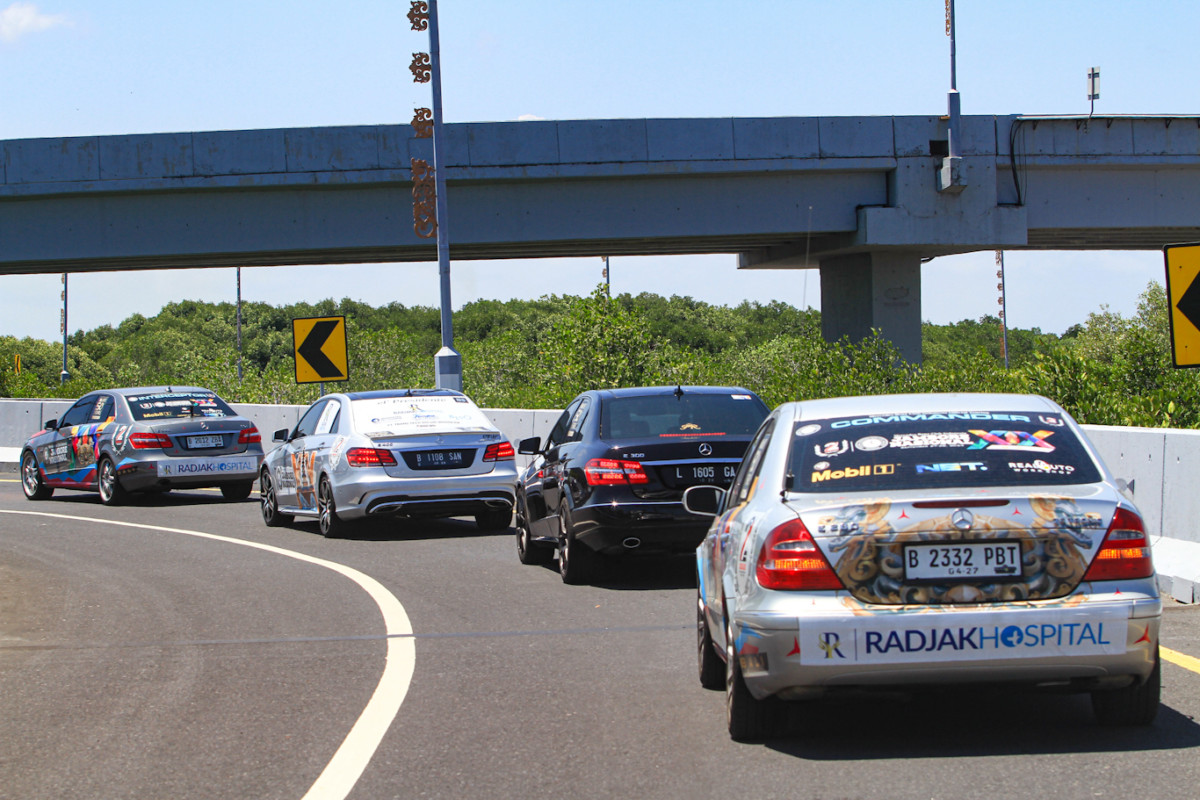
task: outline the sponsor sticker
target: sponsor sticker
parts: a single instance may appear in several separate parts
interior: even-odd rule
[[[833,429],[880,424],[890,424],[936,420],[1004,421],[1015,422],[1030,422],[1030,418],[1026,415],[1018,414],[982,412],[966,412],[962,413],[928,413],[883,415],[834,421],[831,426]]]
[[[817,483],[840,480],[846,478],[894,475],[896,464],[886,464],[864,465],[860,467],[850,467],[835,470],[827,469],[812,472],[811,483]]]
[[[180,458],[156,461],[157,473],[158,477],[187,477],[210,476],[216,477],[248,473],[252,476],[257,472],[257,458],[250,457],[212,458]]]
[[[899,449],[945,447],[968,447],[973,443],[974,439],[968,432],[922,432],[898,434],[893,436],[888,446]]]
[[[963,472],[987,471],[988,467],[982,462],[945,462],[947,463],[916,464],[915,469],[918,474],[924,473]]]
[[[845,623],[829,621],[799,624],[800,663],[816,665],[842,661],[858,664],[897,664],[1122,654],[1126,652],[1127,609],[1095,607],[1084,609],[1049,609],[1032,614],[1025,612],[1004,612],[964,615],[954,613],[893,617],[860,617]]]
[[[860,438],[855,443],[855,447],[857,451],[871,452],[883,449],[889,446],[889,441],[886,437],[873,435]]]
[[[1053,435],[1052,431],[1040,430],[1035,432],[1003,430],[995,430],[989,431],[972,429],[968,432],[979,437],[980,441],[973,443],[969,449],[1009,450],[1034,450],[1042,452],[1053,452],[1056,448],[1044,440]]]
[[[796,430],[796,436],[801,437],[805,437],[821,431],[821,425],[814,423],[810,423],[801,427]]]
[[[1039,459],[1031,462],[1008,462],[1009,469],[1017,473],[1041,473],[1051,475],[1069,475],[1075,472],[1075,466],[1064,464],[1053,464],[1043,460]]]

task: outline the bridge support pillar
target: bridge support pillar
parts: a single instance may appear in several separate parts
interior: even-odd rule
[[[921,307],[921,259],[919,254],[903,251],[877,251],[830,257],[820,260],[822,334],[826,341],[836,341],[847,335],[854,343],[868,337],[872,329],[878,329],[883,336],[894,343],[905,360],[911,363],[920,363],[922,354]]]

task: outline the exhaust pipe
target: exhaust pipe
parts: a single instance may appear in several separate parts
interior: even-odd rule
[[[640,546],[641,542],[640,538],[634,537],[629,537],[623,540],[622,545],[627,549],[634,549]]]

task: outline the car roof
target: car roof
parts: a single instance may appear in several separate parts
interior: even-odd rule
[[[1061,407],[1046,397],[1033,394],[999,393],[915,393],[831,398],[792,402],[783,405],[792,407],[798,419],[813,419],[871,414],[944,413],[978,410],[1008,410],[1041,411],[1058,414],[1065,413]]]
[[[398,397],[445,396],[466,396],[461,393],[453,390],[436,388],[434,389],[416,388],[408,389],[390,389],[354,392],[344,394],[349,400],[355,400],[376,399]]]
[[[680,392],[687,394],[754,394],[748,390],[740,387],[722,386],[708,386],[676,385],[671,386],[627,387],[608,389],[592,390],[596,394],[605,398],[610,398],[672,395]]]
[[[144,394],[159,393],[202,392],[216,394],[213,390],[203,387],[184,385],[173,385],[171,386],[151,386],[116,388],[102,391],[110,391],[124,396]]]

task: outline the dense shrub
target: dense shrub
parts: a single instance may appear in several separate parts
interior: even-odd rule
[[[1126,319],[1103,308],[1061,337],[1039,331],[1009,330],[1009,369],[1004,368],[999,321],[993,316],[944,326],[923,325],[923,365],[904,364],[894,346],[876,333],[860,342],[822,340],[819,313],[778,303],[713,306],[685,297],[609,295],[600,286],[588,297],[550,296],[534,301],[479,301],[455,313],[456,345],[463,358],[464,390],[484,407],[561,407],[583,388],[635,385],[713,384],[740,385],[756,391],[771,405],[790,400],[877,393],[983,391],[1041,393],[1057,401],[1083,422],[1113,425],[1200,427],[1200,373],[1171,366],[1165,291],[1154,283],[1141,296],[1137,315]],[[346,316],[350,379],[325,385],[326,392],[434,385],[434,355],[441,344],[437,309],[391,304],[377,308],[349,300],[276,307],[256,303],[243,306],[241,377],[239,381],[235,310],[230,304],[172,303],[151,319],[136,315],[116,326],[72,334],[67,354],[72,379],[60,387],[62,344],[0,336],[0,395],[72,397],[105,385],[200,384],[236,402],[306,403],[318,396],[319,386],[295,384],[291,319],[314,316]],[[19,353],[23,370],[14,368]]]

